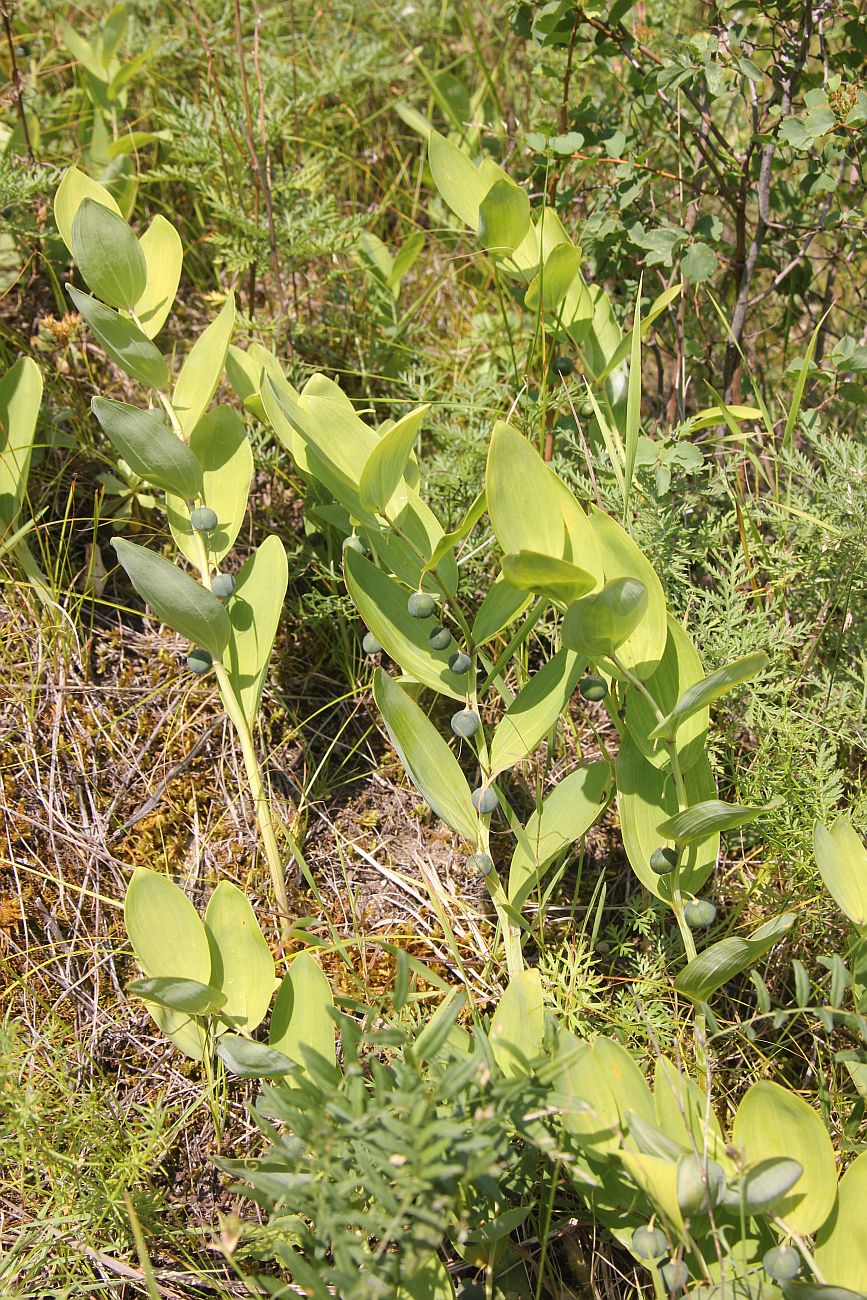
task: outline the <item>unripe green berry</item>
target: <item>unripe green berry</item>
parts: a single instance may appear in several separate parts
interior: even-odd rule
[[[362,643],[362,647],[365,653],[369,655],[375,654],[381,651],[382,647],[372,633],[367,632],[363,638]]]
[[[677,853],[674,849],[661,846],[654,850],[650,858],[650,867],[657,875],[665,875],[671,873],[677,865]]]
[[[452,639],[452,635],[449,629],[438,625],[431,633],[429,637],[429,644],[433,650],[446,650],[451,643]]]
[[[584,699],[593,702],[602,701],[608,693],[608,688],[606,682],[600,677],[592,675],[588,675],[579,684],[579,692]]]
[[[492,859],[488,853],[474,853],[467,858],[467,865],[481,875],[486,877],[492,873],[494,869],[494,864]]]
[[[342,546],[342,551],[350,549],[363,555],[367,553],[367,548],[362,538],[355,534],[351,534],[343,539]]]
[[[498,807],[498,799],[496,793],[492,787],[480,787],[472,791],[471,798],[472,803],[477,812],[484,815],[492,813]]]
[[[211,590],[214,595],[221,599],[226,599],[232,595],[235,589],[236,584],[235,579],[231,574],[223,573],[218,573],[213,578],[211,582]]]
[[[684,918],[691,929],[704,929],[712,925],[716,917],[716,908],[709,900],[703,899],[689,900],[684,907]]]
[[[481,721],[477,712],[469,707],[455,713],[451,719],[451,728],[456,736],[469,739],[477,733],[481,725]]]
[[[407,611],[412,618],[423,619],[430,617],[433,613],[435,608],[435,601],[433,596],[426,592],[417,591],[411,594],[407,603]]]
[[[207,649],[197,647],[190,652],[187,658],[187,666],[194,673],[198,675],[206,673],[212,665],[212,657],[210,653]]]
[[[801,1270],[801,1258],[798,1251],[793,1246],[777,1246],[768,1250],[763,1257],[763,1266],[767,1275],[775,1281],[783,1282],[791,1280],[798,1276]]]
[[[672,1294],[685,1289],[689,1280],[689,1274],[686,1265],[681,1260],[671,1260],[660,1269],[662,1280],[667,1291]]]
[[[668,1251],[668,1244],[664,1233],[658,1228],[654,1228],[647,1225],[634,1230],[631,1243],[633,1252],[641,1259],[650,1260],[661,1258]]]
[[[593,405],[589,399],[586,399],[580,403],[579,410],[580,414],[586,418],[592,416],[594,413]]]
[[[457,651],[449,658],[448,665],[450,670],[457,675],[463,675],[469,671],[472,663],[471,657],[462,651]]]
[[[218,517],[215,511],[209,507],[205,506],[201,506],[193,509],[190,515],[190,521],[193,529],[200,532],[211,532],[218,526]]]
[[[552,369],[559,375],[564,377],[572,374],[575,368],[574,363],[569,357],[563,356],[556,356],[552,362]]]

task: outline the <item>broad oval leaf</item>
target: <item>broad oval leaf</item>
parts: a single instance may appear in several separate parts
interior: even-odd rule
[[[112,544],[135,589],[151,608],[156,617],[195,644],[207,648],[215,659],[220,659],[229,639],[230,627],[228,616],[220,601],[209,591],[169,561],[148,549],[122,538],[114,538]]]
[[[520,432],[508,424],[496,422],[488,451],[486,474],[486,493],[489,516],[500,547],[505,554],[529,551],[563,558],[565,532],[559,495],[545,462]]]
[[[204,923],[211,953],[212,969],[211,982],[219,988],[224,996],[223,1012],[235,1025],[249,1032],[255,1029],[265,1017],[275,988],[275,970],[273,958],[249,902],[241,891],[230,882],[224,880],[219,883],[212,894],[205,912]]]
[[[209,558],[217,563],[230,551],[235,542],[244,520],[253,472],[253,455],[242,420],[233,408],[219,405],[201,418],[192,433],[189,445],[201,468],[203,485],[202,496],[205,504],[216,512],[219,526],[208,536]],[[190,522],[190,513],[183,500],[169,493],[166,500],[166,509],[172,534],[179,549],[191,563],[198,564],[200,555],[197,538]]]
[[[526,592],[514,588],[500,576],[490,587],[477,611],[472,627],[472,637],[475,645],[482,645],[496,636],[514,621],[527,609],[531,602],[531,596]]]
[[[383,514],[402,480],[423,419],[429,409],[429,405],[424,405],[409,413],[396,422],[379,440],[373,448],[362,469],[359,487],[359,496],[363,507],[376,513]]]
[[[812,1234],[824,1224],[833,1208],[837,1191],[836,1167],[834,1149],[822,1119],[803,1098],[772,1081],[762,1080],[753,1085],[746,1093],[736,1111],[732,1134],[732,1144],[742,1152],[749,1167],[775,1157],[787,1157],[801,1164],[804,1172],[789,1195],[775,1209],[776,1214],[793,1233]]]
[[[658,898],[671,903],[671,877],[657,875],[649,865],[651,855],[664,839],[660,826],[666,815],[676,813],[678,806],[677,794],[670,771],[661,771],[649,763],[627,731],[622,737],[616,764],[617,797],[624,847],[631,866],[642,884]],[[715,867],[719,849],[719,836],[715,833],[703,841],[690,845],[682,856],[679,874],[680,887],[683,892],[697,894]],[[703,754],[683,776],[687,797],[697,802],[715,796],[716,788],[707,755]]]
[[[73,166],[68,168],[64,173],[54,197],[54,215],[58,230],[64,243],[71,254],[73,254],[72,239],[73,221],[82,203],[86,198],[100,204],[120,218],[121,212],[112,194],[102,185]]]
[[[655,728],[650,734],[651,739],[665,738],[674,739],[680,725],[687,719],[739,685],[752,679],[769,663],[768,657],[763,651],[745,656],[731,664],[723,667],[688,688],[679,699],[671,711]]]
[[[144,289],[133,307],[142,331],[152,340],[162,329],[174,303],[181,275],[183,256],[182,242],[176,228],[159,213],[138,241],[146,264],[146,281]]]
[[[693,804],[658,825],[658,830],[662,836],[683,845],[688,845],[704,840],[708,837],[750,823],[777,805],[781,800],[775,800],[765,806],[735,805],[714,799]]]
[[[327,978],[312,955],[306,951],[295,956],[280,986],[270,1022],[269,1041],[270,1045],[297,1063],[302,1069],[306,1069],[305,1052],[314,1054],[331,1065],[336,1064],[335,1023],[330,1012],[334,1005],[332,992]]]
[[[594,589],[600,589],[604,584],[604,574],[599,546],[589,517],[569,488],[549,465],[549,471],[559,502],[565,529],[565,542],[563,558],[594,576]]]
[[[505,179],[496,182],[480,202],[477,235],[481,246],[494,256],[504,257],[509,255],[521,244],[530,226],[530,202],[526,191],[511,180]]]
[[[194,980],[171,977],[160,976],[131,982],[127,987],[127,991],[161,1007],[195,1016],[210,1015],[222,1009],[226,1001],[224,994],[217,987]]]
[[[537,746],[555,723],[564,709],[585,667],[585,661],[569,650],[561,649],[534,675],[513,700],[497,725],[491,744],[490,755],[490,773],[492,777],[526,758]]]
[[[295,1063],[279,1051],[258,1041],[230,1033],[225,1033],[220,1039],[216,1049],[218,1055],[232,1074],[247,1078],[266,1078],[279,1077],[290,1074],[296,1070]]]
[[[858,927],[867,926],[867,849],[847,818],[841,815],[829,829],[817,820],[814,825],[814,851],[819,872],[826,887],[844,914]]]
[[[745,1214],[752,1215],[773,1211],[776,1206],[796,1185],[804,1171],[799,1161],[786,1157],[775,1157],[760,1162],[747,1171],[738,1187],[729,1189],[725,1201],[726,1206],[736,1211],[742,1207]]]
[[[633,632],[618,648],[618,656],[624,666],[644,680],[653,672],[663,655],[667,637],[667,621],[665,599],[661,584],[652,566],[632,538],[608,514],[591,505],[589,518],[596,538],[606,583],[618,578],[633,578],[643,583],[648,593],[648,605],[644,615]]]
[[[448,660],[455,647],[440,651],[432,649],[429,644],[431,622],[410,617],[407,610],[408,591],[359,553],[349,548],[344,552],[344,572],[347,588],[366,627],[408,676],[438,692],[463,701],[466,694],[466,678],[457,676],[448,669]]]
[[[119,454],[137,475],[156,488],[175,493],[187,500],[194,500],[203,492],[202,470],[194,454],[166,424],[162,413],[157,409],[142,410],[114,400],[96,396],[90,403],[101,427]]]
[[[566,612],[562,626],[563,644],[592,660],[614,654],[639,625],[648,608],[648,590],[644,583],[635,578],[621,577],[606,582],[602,590],[574,602]]]
[[[127,223],[103,204],[90,198],[84,198],[72,222],[72,252],[79,271],[93,293],[112,307],[132,310],[145,289],[147,276],[145,259],[137,238]]]
[[[614,1151],[621,1145],[621,1133],[628,1130],[628,1112],[633,1112],[648,1123],[655,1122],[653,1098],[642,1071],[628,1051],[613,1040],[600,1036],[589,1042],[579,1040],[565,1030],[560,1030],[555,1066],[556,1072],[554,1087],[557,1103],[562,1107],[564,1123],[569,1131],[594,1152],[602,1153]]]
[[[832,1213],[818,1234],[814,1254],[819,1269],[829,1284],[848,1288],[861,1295],[867,1294],[867,1235],[864,1230],[864,1212],[867,1205],[867,1152],[862,1151],[849,1166],[838,1185],[837,1200]]]
[[[471,801],[469,786],[459,765],[447,742],[419,707],[381,668],[376,670],[373,686],[374,697],[382,715],[391,740],[411,780],[435,813],[469,843],[475,844],[478,838],[479,822]]]
[[[250,725],[255,720],[267,676],[268,667],[288,584],[288,566],[285,549],[279,538],[273,534],[267,537],[237,575],[235,590],[228,606],[228,615],[232,630],[225,658],[226,670],[245,717]]]
[[[508,900],[517,910],[522,907],[530,891],[554,857],[585,834],[601,815],[610,794],[613,778],[612,767],[605,759],[578,769],[559,781],[537,812],[531,816],[518,839],[511,862],[508,886]]]
[[[592,591],[597,582],[593,576],[571,562],[535,552],[525,550],[503,556],[502,564],[503,578],[515,588],[544,595],[554,600],[569,604]]]
[[[431,173],[438,191],[448,207],[468,226],[474,230],[478,229],[480,205],[490,186],[466,154],[439,133],[432,129],[428,142],[428,154]]]
[[[711,994],[731,979],[757,962],[789,932],[796,920],[795,913],[783,913],[764,924],[748,938],[731,936],[712,945],[687,964],[677,977],[674,988],[695,1002],[705,1002]]]
[[[30,357],[21,357],[0,380],[0,529],[9,529],[19,512],[26,489],[35,434],[43,390],[41,371]]]
[[[662,713],[669,711],[686,688],[701,680],[704,675],[701,661],[690,636],[676,619],[669,615],[666,647],[661,660],[645,682],[648,691]],[[626,724],[632,737],[650,763],[659,769],[670,762],[668,751],[661,742],[651,740],[650,735],[657,723],[656,715],[646,697],[633,687],[628,687],[626,693]],[[705,750],[705,740],[709,719],[709,711],[706,705],[691,715],[678,730],[676,741],[678,760],[683,771],[695,763]]]
[[[495,1010],[489,1029],[490,1046],[497,1064],[502,1072],[508,1077],[527,1073],[530,1065],[541,1055],[544,1033],[544,1004],[540,974],[536,968],[522,970],[512,977]]]
[[[208,408],[224,370],[227,351],[235,323],[234,295],[230,292],[219,314],[200,336],[186,358],[176,381],[172,400],[174,409],[185,435],[191,434]]]
[[[136,325],[94,298],[77,290],[74,286],[67,285],[67,290],[76,308],[109,358],[132,378],[155,389],[164,389],[169,382],[169,372],[163,357],[154,345]]]
[[[529,285],[525,299],[525,307],[531,311],[535,311],[540,303],[546,312],[556,313],[566,297],[580,271],[581,261],[581,252],[570,242],[557,245],[551,250],[542,268]]]

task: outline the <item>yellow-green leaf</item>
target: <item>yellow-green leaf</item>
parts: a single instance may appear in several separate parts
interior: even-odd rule
[[[652,566],[632,538],[608,514],[591,505],[590,522],[597,540],[606,583],[618,578],[633,578],[643,583],[648,593],[648,604],[644,615],[633,632],[618,648],[618,656],[625,666],[643,680],[653,672],[663,655],[667,637],[666,603],[661,584]]]
[[[173,405],[183,431],[189,435],[205,413],[213,397],[223,373],[227,351],[235,323],[234,295],[230,292],[218,316],[201,334],[185,360],[174,388]]]
[[[513,976],[499,1002],[492,1018],[489,1031],[491,1050],[501,1071],[508,1077],[526,1073],[529,1065],[541,1055],[544,1032],[544,1003],[540,975],[536,968],[524,970]]]
[[[568,604],[593,590],[596,581],[593,575],[569,561],[527,550],[503,556],[502,569],[504,578],[515,588],[545,595],[554,600]]]
[[[41,403],[43,388],[41,372],[32,359],[22,356],[0,380],[0,526],[4,531],[10,528],[19,512],[26,490],[37,421]]]
[[[253,456],[243,423],[236,410],[227,406],[217,406],[199,420],[190,438],[189,446],[201,467],[203,484],[202,497],[205,504],[216,512],[219,526],[208,535],[209,556],[213,562],[219,562],[232,548],[244,520],[253,470]],[[199,559],[198,544],[190,522],[190,513],[183,499],[170,494],[166,497],[166,509],[172,534],[179,549],[195,565]]]
[[[224,658],[227,673],[246,719],[252,725],[257,715],[288,584],[288,566],[285,549],[279,537],[273,534],[266,538],[238,573],[235,588],[227,609],[232,631]]]
[[[668,616],[668,633],[665,650],[661,660],[645,682],[648,691],[662,713],[668,712],[687,688],[704,678],[701,661],[690,636],[675,618]],[[656,716],[648,700],[637,689],[630,687],[626,693],[626,723],[631,735],[648,761],[657,768],[665,767],[670,761],[667,749],[659,742],[651,741],[650,734],[656,726]],[[705,706],[691,715],[678,730],[676,741],[678,757],[682,770],[690,768],[704,751],[710,710]]]
[[[650,733],[650,739],[674,739],[681,724],[694,714],[706,708],[714,701],[738,686],[750,680],[769,664],[768,656],[762,652],[751,654],[723,667],[689,687],[683,693],[667,716]]]
[[[818,1234],[814,1252],[817,1265],[828,1284],[847,1288],[859,1295],[867,1294],[867,1234],[864,1230],[867,1201],[867,1152],[863,1151],[851,1163],[839,1183],[834,1209]]]
[[[183,258],[183,249],[180,237],[174,226],[159,213],[139,240],[146,266],[146,281],[144,289],[134,306],[134,311],[144,333],[153,340],[163,326],[173,305],[179,284]]]
[[[102,205],[117,216],[121,217],[120,209],[110,192],[102,185],[73,166],[66,170],[55,193],[54,202],[55,221],[62,240],[72,255],[72,230],[74,218],[84,199],[88,198]]]
[[[423,419],[429,409],[425,404],[398,420],[374,446],[364,465],[360,478],[359,495],[363,507],[376,513],[383,514],[402,480]]]
[[[331,1066],[336,1063],[335,1022],[330,1013],[334,1005],[332,992],[327,978],[311,954],[303,951],[294,958],[280,986],[270,1022],[269,1046],[306,1069],[306,1053],[313,1053]]]
[[[610,794],[613,777],[612,765],[602,760],[577,769],[559,781],[538,810],[529,819],[520,836],[512,857],[508,886],[508,897],[511,904],[520,910],[533,886],[537,883],[543,871],[556,855],[579,839],[599,818]]]
[[[814,825],[814,851],[819,872],[826,887],[844,914],[858,927],[867,926],[867,850],[847,818],[841,815],[829,829],[817,821]]]
[[[532,752],[556,722],[567,703],[585,667],[585,661],[570,650],[561,649],[534,675],[513,700],[497,725],[491,744],[490,757],[490,772],[493,777],[518,763]]]
[[[275,971],[273,958],[249,902],[241,891],[230,882],[224,880],[219,883],[211,896],[205,913],[204,924],[211,955],[211,983],[223,993],[226,999],[222,1011],[238,1027],[248,1032],[254,1030],[265,1018],[275,987]]]
[[[497,422],[492,435],[487,458],[486,489],[489,516],[500,547],[505,554],[516,553],[525,550],[563,559],[565,532],[559,494],[543,459],[518,430],[502,422]]]
[[[219,660],[229,639],[230,625],[225,609],[214,595],[175,565],[153,551],[122,538],[114,538],[112,544],[136,591],[144,599],[158,619],[195,644],[208,649],[214,658]],[[166,974],[179,972],[156,972]]]

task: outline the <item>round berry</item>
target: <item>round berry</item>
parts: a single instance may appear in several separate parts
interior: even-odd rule
[[[464,675],[469,671],[472,661],[469,655],[462,651],[457,651],[449,659],[448,664],[451,671],[457,675]]]
[[[211,590],[214,595],[221,599],[226,599],[231,596],[234,592],[236,584],[235,579],[231,574],[223,573],[218,573],[212,578],[211,585]]]
[[[671,1260],[660,1269],[663,1283],[667,1291],[672,1294],[685,1289],[689,1280],[689,1274],[686,1265],[680,1260]]]
[[[671,873],[677,865],[678,856],[676,850],[666,847],[657,847],[650,856],[650,867],[657,875],[665,875]]]
[[[641,1259],[650,1260],[661,1258],[669,1250],[665,1235],[659,1228],[655,1228],[648,1225],[636,1229],[633,1234],[631,1243],[633,1253]]]
[[[477,733],[481,725],[481,721],[477,712],[469,707],[455,713],[451,719],[451,727],[455,735],[459,737],[469,739]]]
[[[480,787],[472,791],[471,800],[474,807],[479,813],[485,815],[494,812],[498,805],[498,799],[496,793],[492,787]]]
[[[371,632],[367,632],[363,638],[362,643],[362,647],[365,653],[369,655],[375,654],[381,651],[382,647]]]
[[[342,551],[349,549],[363,555],[367,553],[367,548],[362,538],[355,534],[351,534],[343,539],[342,546]]]
[[[206,673],[210,668],[212,664],[212,657],[210,653],[207,649],[197,647],[190,652],[187,658],[187,666],[194,673],[198,675]]]
[[[801,1258],[798,1251],[793,1246],[778,1246],[770,1249],[763,1255],[763,1267],[768,1276],[773,1280],[782,1282],[794,1279],[801,1272]]]
[[[412,618],[425,619],[433,614],[435,607],[435,600],[429,593],[417,591],[411,594],[407,603],[407,611]]]
[[[481,875],[486,877],[491,874],[494,869],[494,864],[490,855],[486,853],[474,853],[467,858],[467,865]]]
[[[559,375],[564,377],[573,373],[575,368],[574,363],[569,357],[563,356],[555,356],[552,362],[552,369]]]
[[[589,675],[579,683],[579,692],[584,699],[593,702],[602,701],[608,693],[608,688],[606,682],[600,676]]]
[[[444,650],[448,648],[452,640],[452,635],[449,629],[438,625],[431,633],[429,637],[429,644],[433,650]]]
[[[205,506],[201,506],[193,509],[190,516],[191,527],[195,530],[201,532],[211,532],[218,526],[218,516],[214,510]]]
[[[691,929],[705,929],[712,925],[716,917],[717,908],[707,899],[695,899],[687,902],[684,907],[684,918]]]

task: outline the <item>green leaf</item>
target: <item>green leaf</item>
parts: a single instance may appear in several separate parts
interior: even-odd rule
[[[220,1039],[216,1049],[218,1055],[232,1074],[248,1078],[265,1078],[278,1077],[292,1073],[295,1069],[294,1062],[273,1048],[255,1040],[226,1032]]]
[[[633,632],[618,648],[618,657],[625,666],[643,681],[653,672],[663,655],[667,638],[667,617],[665,599],[661,584],[652,566],[632,538],[607,514],[595,507],[590,506],[590,522],[598,544],[601,562],[606,582],[619,578],[631,578],[642,582],[647,589],[648,597],[647,610]]]
[[[434,1254],[429,1254],[422,1257],[408,1270],[404,1270],[408,1275],[402,1277],[394,1300],[454,1300],[455,1292],[451,1277],[444,1263]]]
[[[716,1115],[709,1103],[707,1095],[692,1078],[663,1056],[657,1056],[654,1067],[654,1102],[656,1121],[662,1131],[684,1148],[702,1153],[706,1151],[712,1158],[725,1160],[723,1135]]]
[[[184,362],[174,388],[173,406],[185,434],[191,434],[208,408],[224,370],[227,351],[235,323],[235,309],[234,296],[230,291],[218,316],[201,334]]]
[[[198,421],[189,441],[190,449],[201,467],[203,484],[202,495],[205,504],[215,511],[218,517],[218,526],[208,537],[209,557],[217,564],[232,548],[244,521],[253,470],[253,455],[244,425],[236,410],[227,406],[217,406]],[[198,564],[200,552],[185,501],[169,493],[166,500],[166,508],[172,535],[179,549],[191,563]]]
[[[162,216],[157,214],[139,241],[146,267],[146,285],[134,307],[135,313],[143,331],[152,340],[160,332],[173,306],[179,283],[183,258],[183,249],[180,237],[175,227]]]
[[[864,1300],[863,1292],[857,1292],[843,1287],[805,1283],[785,1283],[782,1290],[786,1300]]]
[[[731,1209],[738,1210],[742,1207],[746,1214],[753,1215],[775,1210],[777,1204],[788,1194],[803,1175],[804,1170],[799,1161],[786,1157],[777,1157],[762,1161],[747,1171],[738,1188],[731,1189],[726,1198],[725,1204]]]
[[[430,625],[428,621],[411,617],[407,610],[408,591],[358,552],[348,548],[343,555],[345,581],[350,595],[366,627],[408,676],[438,692],[463,701],[466,694],[466,678],[457,676],[448,669],[448,660],[455,646],[439,651],[429,645]]]
[[[125,927],[136,957],[146,976],[192,980],[208,986],[211,976],[211,958],[205,929],[195,909],[182,891],[167,878],[140,866],[134,873],[127,889],[124,906]],[[180,1049],[197,1061],[203,1059],[205,1041],[202,1028],[183,1013],[154,1006],[150,1010],[155,1021]]]
[[[0,526],[5,531],[11,528],[20,510],[27,486],[31,457],[43,390],[43,383],[40,370],[32,359],[22,356],[0,380]]]
[[[663,657],[646,682],[647,691],[663,713],[671,710],[682,693],[704,677],[702,664],[691,638],[679,622],[669,615],[667,640]],[[626,693],[626,725],[648,762],[660,769],[670,762],[668,750],[659,743],[650,740],[650,734],[656,726],[656,714],[646,697],[634,687],[628,687]],[[682,770],[689,769],[704,751],[710,710],[706,706],[696,712],[678,729],[676,742],[678,758]]]
[[[387,506],[401,482],[416,441],[423,418],[429,409],[429,405],[424,405],[404,416],[376,443],[366,461],[360,477],[359,495],[363,508],[384,515]]]
[[[490,773],[491,777],[515,765],[531,753],[555,724],[565,708],[585,666],[585,661],[569,650],[561,649],[534,675],[513,700],[497,725],[491,744],[490,755]]]
[[[474,230],[478,229],[480,205],[490,186],[466,154],[436,131],[431,131],[428,141],[428,153],[431,172],[438,191],[446,204],[465,224]]]
[[[696,283],[704,282],[714,275],[718,268],[718,259],[713,250],[705,243],[701,241],[693,241],[681,262],[681,272],[686,279]]]
[[[76,308],[110,359],[134,379],[157,390],[165,388],[169,380],[169,372],[162,355],[136,325],[102,303],[67,284],[67,290]]]
[[[546,465],[539,454],[514,427],[499,421],[495,425],[488,451],[486,475],[486,491],[489,516],[499,545],[506,555],[526,550],[558,558],[564,557],[564,524],[559,495]]]
[[[144,410],[126,405],[113,399],[94,397],[91,404],[100,426],[118,453],[138,476],[154,487],[178,494],[186,500],[195,500],[204,491],[201,468],[193,452],[167,426],[160,410]]]
[[[82,203],[86,198],[100,204],[121,219],[120,210],[114,198],[106,188],[74,167],[70,167],[64,173],[54,197],[54,214],[57,227],[61,237],[69,252],[73,255],[72,238],[73,221]]]
[[[819,1232],[814,1251],[816,1263],[827,1283],[848,1288],[860,1295],[867,1294],[867,1235],[864,1231],[864,1210],[867,1205],[867,1151],[863,1151],[851,1163],[838,1184],[836,1205]]]
[[[867,850],[847,818],[841,815],[829,829],[817,820],[814,824],[814,851],[819,872],[827,889],[845,915],[858,927],[867,926]]]
[[[469,787],[462,771],[448,744],[423,712],[383,670],[377,668],[373,685],[374,697],[383,717],[391,740],[411,780],[435,813],[467,841],[475,846],[479,830],[479,822],[471,801]]]
[[[256,552],[244,565],[237,576],[235,591],[228,606],[228,615],[232,630],[225,659],[226,670],[245,717],[251,725],[255,720],[267,676],[268,667],[288,584],[288,566],[285,549],[278,536],[272,534],[266,538]]]
[[[655,1118],[653,1098],[642,1071],[628,1051],[613,1040],[602,1036],[583,1043],[566,1030],[560,1030],[555,1061],[556,1075],[554,1099],[561,1110],[566,1128],[590,1151],[601,1155],[617,1150],[621,1144],[620,1134],[628,1130],[627,1117],[631,1111],[651,1125]]]
[[[131,310],[145,290],[147,275],[144,255],[137,239],[127,223],[103,204],[90,198],[84,198],[72,222],[72,252],[77,266],[86,283],[95,295],[111,306]]]
[[[480,202],[477,235],[481,246],[495,256],[507,256],[522,242],[530,226],[530,203],[526,191],[510,180],[500,180],[495,183]]]
[[[224,994],[223,1012],[237,1026],[249,1032],[255,1029],[265,1017],[275,988],[275,970],[273,958],[248,900],[236,886],[225,880],[219,883],[211,896],[205,914],[204,923],[211,953],[212,969],[211,980]]]
[[[551,480],[555,486],[565,527],[565,546],[562,558],[593,576],[595,589],[599,589],[605,584],[600,551],[590,520],[576,498],[551,467],[549,468]]]
[[[541,1056],[544,1032],[544,1003],[540,975],[536,968],[521,971],[512,977],[498,1004],[491,1021],[489,1032],[490,1045],[496,1062],[503,1074],[509,1077],[527,1073],[529,1065]]]
[[[688,688],[681,696],[670,712],[649,734],[649,740],[661,738],[673,740],[680,725],[695,713],[707,707],[739,685],[749,681],[765,668],[770,660],[762,651],[745,656],[732,663],[721,668]]]
[[[228,642],[230,629],[227,613],[219,600],[187,574],[156,553],[122,538],[114,538],[112,544],[135,589],[151,608],[157,618],[197,645],[208,649],[215,659],[219,660]]]
[[[630,492],[634,475],[635,463],[640,430],[642,379],[641,324],[640,306],[643,276],[640,276],[634,315],[627,394],[625,425],[624,509],[623,513],[624,522],[628,522]]]
[[[667,814],[675,813],[678,808],[677,792],[670,771],[658,769],[649,763],[627,731],[622,737],[616,764],[617,797],[624,847],[631,866],[642,884],[655,896],[671,903],[671,877],[657,875],[650,867],[650,857],[663,840],[660,824]],[[714,868],[719,850],[719,836],[713,833],[708,839],[690,845],[682,855],[679,872],[680,889],[685,893],[697,894]],[[687,798],[698,803],[715,795],[716,789],[707,755],[703,752],[690,769],[683,774]]]
[[[720,800],[706,800],[690,806],[668,819],[660,823],[657,829],[662,836],[683,845],[690,845],[706,838],[751,822],[781,802],[777,800],[765,805],[758,806],[730,804]]]
[[[833,1208],[837,1191],[836,1166],[833,1146],[820,1116],[800,1096],[768,1079],[754,1084],[743,1097],[735,1115],[731,1143],[742,1152],[748,1167],[774,1157],[786,1157],[798,1161],[805,1170],[789,1195],[774,1210],[790,1231],[805,1234],[812,1234],[825,1223]]]
[[[607,582],[601,591],[583,598],[570,605],[564,617],[561,630],[564,645],[594,661],[601,657],[609,657],[631,636],[645,615],[649,602],[648,590],[643,582],[635,578],[620,577]]]
[[[722,940],[703,951],[682,970],[676,979],[675,988],[695,1002],[706,1001],[711,994],[735,976],[752,966],[784,937],[797,919],[793,913],[783,913],[761,926],[750,938],[730,937]],[[768,1154],[789,1154],[783,1151]]]
[[[593,590],[596,581],[594,576],[568,561],[526,550],[505,555],[502,562],[503,577],[515,588],[547,595],[550,599],[568,604]]]
[[[556,314],[579,273],[581,262],[581,251],[570,242],[555,245],[549,253],[542,268],[530,283],[525,296],[525,308],[530,311],[537,311],[540,305],[546,312]]]
[[[311,953],[302,952],[294,957],[287,973],[280,985],[270,1023],[269,1044],[306,1070],[305,1051],[314,1053],[333,1066],[336,1062],[335,1023],[330,1013],[334,1004],[329,982]]]
[[[558,782],[541,806],[530,818],[519,837],[511,862],[508,886],[508,900],[518,911],[522,908],[530,891],[539,880],[543,871],[556,856],[584,835],[599,818],[606,804],[612,787],[613,773],[611,766],[605,759],[577,769]]]
[[[472,638],[475,645],[479,646],[491,640],[523,613],[531,603],[531,596],[524,591],[515,589],[503,577],[498,577],[489,589],[477,611],[472,627]]]
[[[487,509],[486,494],[484,488],[477,496],[468,509],[458,528],[449,533],[445,533],[434,548],[430,558],[424,567],[428,571],[432,570],[462,541],[468,536]]]
[[[162,1007],[195,1016],[209,1015],[221,1010],[227,999],[218,988],[194,980],[162,976],[134,981],[127,985],[127,991]]]

